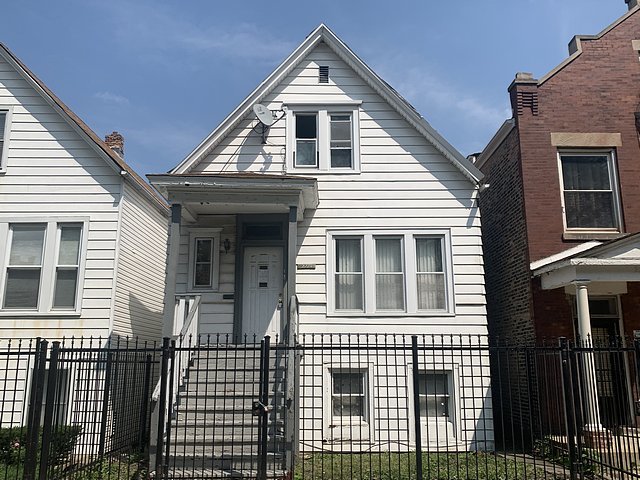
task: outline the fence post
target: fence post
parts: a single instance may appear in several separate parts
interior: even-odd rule
[[[145,362],[145,371],[142,402],[140,416],[138,448],[140,452],[144,452],[147,445],[147,432],[148,410],[148,405],[150,401],[151,371],[152,358],[150,354],[147,354]]]
[[[53,430],[54,414],[57,377],[57,373],[60,345],[60,341],[52,342],[52,349],[49,364],[49,368],[47,378],[45,406],[44,420],[42,433],[41,452],[40,456],[38,478],[41,480],[47,480],[47,468],[49,461],[51,442],[51,438]]]
[[[634,350],[636,378],[637,385],[640,385],[640,333],[634,333]],[[638,402],[634,406],[634,412],[636,415],[640,414],[640,405],[639,401],[635,401]]]
[[[575,411],[574,405],[573,390],[569,343],[566,337],[560,337],[559,340],[561,359],[562,379],[563,385],[562,393],[564,402],[565,417],[567,437],[567,444],[569,456],[570,472],[570,479],[574,480],[578,478],[578,471],[576,445],[576,428],[574,415]]]
[[[108,343],[107,347],[108,349],[106,358],[105,377],[101,412],[102,416],[101,421],[99,445],[99,455],[100,459],[104,458],[106,438],[107,419],[108,417],[109,395],[111,380],[112,358],[111,346]]]
[[[166,415],[168,380],[169,350],[169,344],[170,340],[168,337],[164,337],[162,342],[161,353],[160,382],[160,390],[157,408],[158,415],[157,428],[157,433],[155,449],[155,466],[156,478],[161,479],[165,478],[165,474],[163,465],[164,439]]]
[[[268,393],[269,389],[269,375],[270,341],[270,336],[265,336],[261,344],[260,371],[260,383],[259,387],[261,412],[259,432],[259,451],[257,480],[266,480],[267,476],[267,456],[268,434],[268,428],[269,408],[268,410],[269,397]]]
[[[412,345],[412,369],[414,416],[414,426],[416,449],[416,480],[423,480],[423,468],[422,455],[420,413],[419,390],[420,386],[419,377],[419,367],[417,335],[412,335],[411,339]]]
[[[35,480],[40,424],[40,420],[42,408],[42,400],[44,388],[48,342],[38,337],[36,340],[36,349],[30,387],[29,404],[27,415],[27,440],[23,478],[26,480]]]

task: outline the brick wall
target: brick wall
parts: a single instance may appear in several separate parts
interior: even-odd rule
[[[516,119],[519,130],[525,204],[527,208],[527,232],[529,240],[529,256],[532,261],[557,253],[573,246],[579,242],[562,240],[563,226],[557,156],[557,148],[551,145],[550,132],[576,132],[585,133],[598,132],[621,133],[623,145],[616,150],[625,232],[640,232],[640,189],[637,182],[640,177],[640,149],[635,122],[635,112],[640,109],[640,63],[637,52],[633,50],[631,40],[640,38],[640,13],[635,13],[599,39],[582,41],[583,53],[540,86],[533,83],[515,84],[511,91],[512,104],[517,111],[518,95],[537,95],[537,112],[532,108],[522,108]]]
[[[489,331],[492,336],[507,340],[533,341],[534,334],[530,311],[531,299],[529,265],[527,250],[527,232],[525,219],[519,156],[519,142],[517,129],[513,129],[482,167],[486,182],[491,186],[480,194],[479,202],[482,215],[482,228],[485,264],[485,278],[487,290],[487,307],[489,323]]]

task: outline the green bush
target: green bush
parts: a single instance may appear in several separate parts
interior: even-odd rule
[[[0,428],[0,463],[7,465],[21,465],[24,461],[26,453],[27,435],[27,431],[26,427],[14,427],[10,428]],[[49,465],[57,466],[63,464],[71,453],[77,442],[83,428],[79,426],[61,426],[55,427],[51,433],[51,439],[49,454]],[[42,431],[40,430],[38,436],[38,440],[37,457],[39,458],[41,453],[42,438]]]

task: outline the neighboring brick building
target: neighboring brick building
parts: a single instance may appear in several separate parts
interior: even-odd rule
[[[513,117],[505,122],[477,159],[476,165],[485,175],[486,184],[480,196],[483,226],[488,304],[489,330],[495,337],[530,344],[559,336],[597,342],[633,335],[640,330],[640,232],[640,50],[640,10],[637,0],[627,0],[629,11],[596,36],[576,36],[569,44],[570,57],[539,80],[526,73],[518,73],[509,88]],[[601,424],[633,418],[632,374],[624,371],[614,375],[612,367],[600,366],[596,377]],[[615,396],[630,400],[611,413],[610,403]]]

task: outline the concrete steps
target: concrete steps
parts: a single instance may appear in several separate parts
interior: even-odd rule
[[[249,348],[199,351],[195,353],[178,394],[171,422],[171,442],[168,462],[170,478],[254,478],[257,473],[260,431],[258,417],[252,415],[251,409],[254,401],[259,400],[260,382],[260,351]],[[269,364],[269,404],[273,409],[269,415],[267,450],[267,464],[273,478],[283,476],[284,446],[284,421],[286,410],[286,399],[284,395],[285,363],[283,356],[272,353]]]

